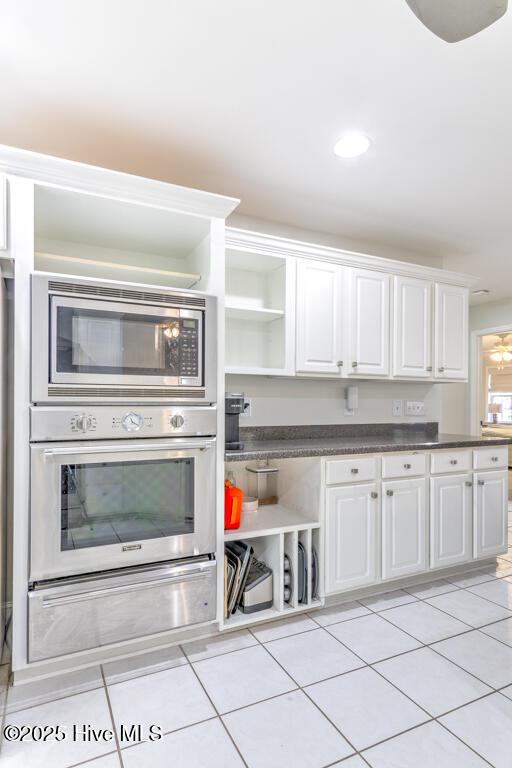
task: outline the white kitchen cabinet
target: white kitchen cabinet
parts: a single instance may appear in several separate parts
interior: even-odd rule
[[[382,482],[382,580],[391,579],[426,570],[427,566],[428,538],[426,494],[426,478]]]
[[[432,568],[446,567],[462,562],[471,560],[473,551],[472,545],[473,539],[473,483],[471,474],[441,476],[430,478],[430,564]]]
[[[365,484],[330,488],[326,489],[326,529],[325,533],[326,549],[326,593],[338,592],[378,581],[379,558],[378,554],[380,501],[376,482]]]
[[[7,180],[5,175],[0,174],[0,250],[5,250],[7,247]]]
[[[347,375],[352,376],[388,376],[390,371],[390,277],[387,273],[351,267],[349,277],[348,301],[349,305],[349,331],[348,336],[349,346]]]
[[[341,376],[345,362],[343,356],[345,325],[344,311],[345,305],[343,294],[345,268],[339,265],[315,260],[298,259],[297,264],[296,340],[296,369],[299,374],[327,374]]]
[[[474,558],[496,555],[507,550],[508,486],[508,474],[507,470],[480,472],[474,474],[474,488],[475,492],[474,507]]]
[[[393,281],[393,376],[421,379],[427,379],[432,377],[432,283],[426,280],[403,276],[394,276]]]
[[[460,286],[436,283],[435,288],[435,319],[434,370],[435,378],[442,379],[468,379],[468,289]]]

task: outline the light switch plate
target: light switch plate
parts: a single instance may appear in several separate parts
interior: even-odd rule
[[[425,410],[425,401],[406,401],[406,416],[424,416],[426,411]]]
[[[251,399],[249,398],[244,398],[244,409],[240,414],[240,418],[249,417],[251,416]]]
[[[403,400],[399,399],[393,399],[392,404],[392,415],[395,417],[399,417],[403,416]]]

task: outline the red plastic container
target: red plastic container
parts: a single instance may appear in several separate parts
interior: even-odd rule
[[[233,485],[229,480],[225,480],[225,530],[238,529],[240,526],[243,494],[242,490]]]

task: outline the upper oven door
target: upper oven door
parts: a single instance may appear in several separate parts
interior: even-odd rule
[[[87,443],[44,443],[31,446],[31,511],[30,580],[34,581],[210,553],[215,551],[215,439],[174,439],[157,441],[126,441]]]
[[[77,384],[147,386],[203,386],[202,356],[202,311],[152,306],[52,295],[50,299],[50,384]]]

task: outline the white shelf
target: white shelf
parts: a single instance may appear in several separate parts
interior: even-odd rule
[[[225,368],[225,373],[229,375],[243,375],[266,376],[290,376],[294,374],[282,368],[252,367],[247,367],[232,365],[227,365]]]
[[[305,517],[298,513],[278,504],[261,506],[254,512],[242,513],[242,520],[240,528],[224,532],[224,540],[228,541],[273,535],[294,530],[302,530],[320,527],[320,522]]]
[[[135,273],[139,276],[145,275],[163,277],[172,283],[172,287],[183,288],[190,288],[201,279],[201,274],[180,272],[149,267],[144,267],[109,261],[104,261],[86,258],[36,251],[35,254],[38,271],[54,271],[56,263],[64,265],[77,265],[82,266],[90,271],[98,269],[100,278],[106,269],[118,271],[125,274],[130,273]]]
[[[226,315],[228,319],[267,323],[284,317],[284,311],[275,309],[262,308],[239,305],[231,304],[226,304]]]

